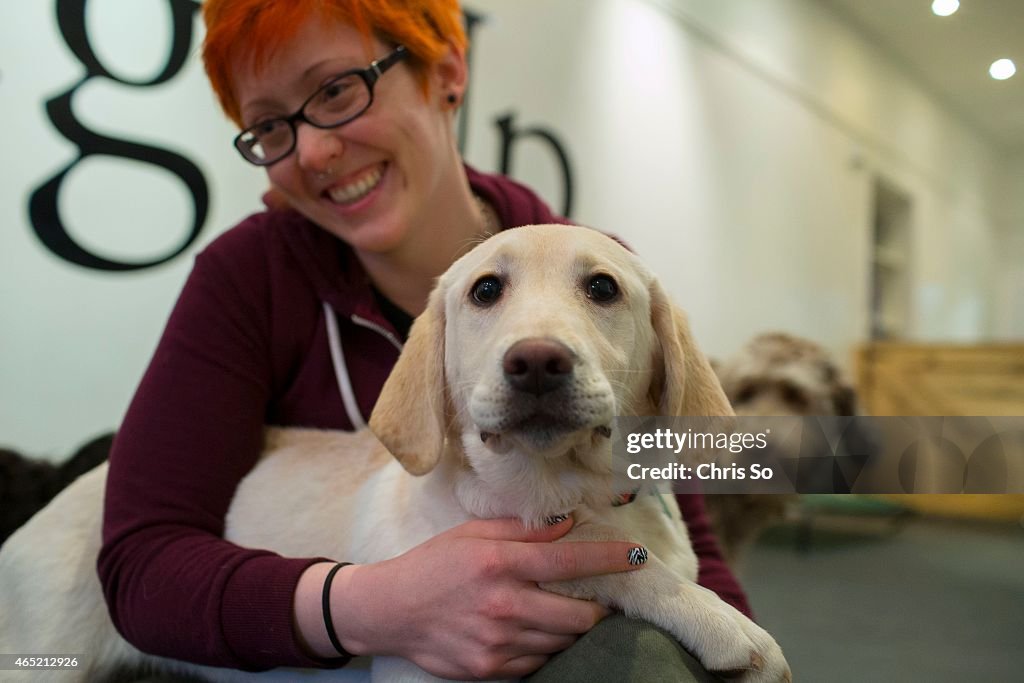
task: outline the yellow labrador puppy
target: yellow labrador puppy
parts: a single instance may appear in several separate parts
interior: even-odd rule
[[[612,507],[610,432],[615,415],[728,415],[731,410],[704,356],[694,346],[684,320],[639,259],[606,235],[581,227],[533,226],[500,232],[457,261],[439,281],[378,401],[367,432],[349,433],[286,429],[268,429],[266,455],[241,483],[229,511],[225,536],[234,542],[297,556],[319,555],[363,563],[391,558],[450,528],[474,518],[517,517],[532,526],[571,512],[576,523],[564,540],[629,540],[650,549],[650,559],[641,570],[543,586],[551,591],[594,600],[667,629],[710,670],[743,670],[742,681],[789,681],[789,669],[778,646],[766,632],[696,582],[697,562],[672,497],[642,496],[630,505]],[[252,680],[253,674],[165,662],[140,654],[120,638],[109,622],[95,571],[105,470],[103,466],[81,478],[4,545],[0,557],[0,652],[78,652],[87,666],[67,675],[90,681],[114,665],[153,661],[218,680]],[[377,680],[435,680],[405,660],[376,658],[370,672]],[[288,680],[288,672],[272,671],[255,678]],[[355,674],[343,671],[314,672],[324,679]]]

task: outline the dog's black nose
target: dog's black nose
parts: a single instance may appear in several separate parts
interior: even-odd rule
[[[552,340],[536,338],[518,341],[509,348],[503,358],[503,371],[510,385],[518,391],[526,392],[538,395],[554,390],[564,385],[572,374],[574,366],[573,354],[564,344]]]

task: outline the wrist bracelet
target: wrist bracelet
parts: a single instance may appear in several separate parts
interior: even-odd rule
[[[324,581],[322,596],[322,610],[327,634],[332,645],[342,657],[351,657],[352,655],[346,651],[340,642],[336,633],[331,615],[330,598],[330,590],[335,575],[341,568],[353,564],[346,562],[340,562],[331,568]]]

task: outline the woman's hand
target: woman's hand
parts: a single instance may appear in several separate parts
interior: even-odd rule
[[[352,654],[396,655],[410,660],[434,675],[455,679],[523,677],[539,668],[551,655],[566,648],[610,612],[594,602],[560,596],[537,588],[537,582],[555,581],[635,569],[627,559],[634,544],[622,542],[550,543],[570,531],[571,519],[541,530],[529,531],[515,520],[480,520],[467,523],[435,537],[394,559],[374,564],[345,567],[336,575],[332,589],[332,616],[342,645]]]

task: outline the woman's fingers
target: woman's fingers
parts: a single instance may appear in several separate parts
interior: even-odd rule
[[[516,566],[515,572],[520,578],[538,582],[552,582],[619,572],[642,568],[648,557],[646,549],[635,543],[619,541],[603,541],[599,542],[529,543],[517,544],[512,554],[512,561]]]
[[[587,632],[601,620],[611,614],[611,610],[601,604],[588,600],[570,598],[539,589],[525,592],[519,597],[522,607],[520,625],[529,630],[541,631],[551,635],[577,636]]]
[[[434,674],[452,678],[506,678],[526,675],[541,665],[548,656],[563,650],[610,612],[594,602],[557,595],[540,589],[536,583],[568,580],[637,568],[637,544],[625,542],[559,542],[573,527],[572,519],[561,520],[540,529],[527,529],[516,519],[474,520],[454,528],[379,566],[386,576],[378,584],[392,586],[390,603],[365,609],[403,614],[403,634],[370,632],[363,639],[377,645],[377,652],[405,656]]]
[[[576,542],[551,543],[569,532],[574,521],[569,517],[539,529],[527,529],[519,521],[511,519],[476,520],[463,524],[448,532],[451,536],[504,542],[494,547],[492,556],[487,564],[492,568],[511,569],[513,574],[522,579],[538,582],[558,581],[625,571],[642,567],[648,559],[647,550],[640,545],[626,541]]]
[[[565,650],[578,639],[578,634],[558,634],[536,629],[524,629],[517,634],[514,641],[509,649],[522,656],[533,655],[550,655]]]
[[[468,537],[500,541],[512,541],[529,543],[544,542],[550,542],[565,535],[572,527],[573,521],[571,516],[557,522],[538,529],[528,529],[519,520],[507,518],[471,521],[460,525],[446,533],[458,537]]]
[[[511,659],[501,668],[501,678],[521,678],[533,673],[543,666],[548,661],[549,657],[542,655],[529,655]]]

